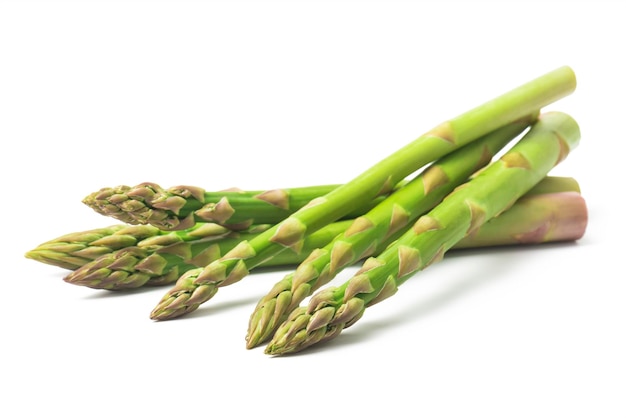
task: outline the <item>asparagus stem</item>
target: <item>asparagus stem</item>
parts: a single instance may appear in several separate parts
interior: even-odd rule
[[[275,224],[302,207],[313,199],[324,195],[338,187],[337,185],[327,185],[254,191],[229,190],[217,192],[208,192],[201,188],[193,186],[178,186],[166,189],[154,183],[143,183],[133,187],[123,186],[104,188],[85,197],[82,202],[100,214],[117,219],[129,224],[149,224],[163,230],[180,230],[188,228],[198,222],[211,222],[236,230],[240,230],[254,224]],[[347,217],[357,216],[367,211],[376,202],[376,197],[371,201],[363,202],[362,207],[358,206]]]
[[[242,242],[222,257],[203,268],[190,270],[182,275],[170,291],[165,294],[149,316],[153,319],[158,320],[174,318],[197,309],[200,305],[213,297],[219,288],[239,281],[248,275],[251,270],[287,248],[300,249],[305,236],[346,215],[354,207],[361,207],[381,194],[387,192],[407,176],[429,163],[475,140],[484,135],[534,112],[574,91],[576,84],[575,75],[569,67],[561,67],[512,90],[438,126],[379,162],[347,183],[338,187],[322,197],[314,200],[268,230],[249,241]]]
[[[535,120],[536,114],[526,120],[511,124],[492,132],[436,161],[406,185],[399,189],[367,213],[356,219],[348,230],[323,248],[316,249],[293,271],[276,284],[265,297],[260,300],[250,318],[246,340],[247,349],[266,341],[272,335],[278,325],[284,321],[289,313],[314,291],[331,280],[346,267],[365,257],[376,253],[379,247],[390,239],[394,239],[411,223],[420,215],[433,207],[455,188],[468,179],[473,173],[487,165],[502,148],[526,129]]]
[[[574,119],[563,113],[551,112],[542,115],[530,131],[499,160],[489,166],[463,186],[458,188],[427,214],[420,217],[410,229],[378,256],[369,258],[355,275],[340,286],[323,289],[312,296],[307,306],[301,306],[292,311],[288,319],[280,326],[267,346],[265,352],[271,355],[280,355],[299,351],[317,343],[334,338],[361,318],[366,308],[382,301],[396,293],[399,286],[419,271],[440,260],[449,249],[466,236],[471,236],[486,222],[502,213],[536,184],[578,144],[580,134],[578,126]]]

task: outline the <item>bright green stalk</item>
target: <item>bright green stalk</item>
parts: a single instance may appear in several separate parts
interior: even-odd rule
[[[432,210],[419,218],[409,230],[376,257],[369,258],[355,275],[341,286],[328,288],[318,292],[311,297],[308,306],[297,307],[276,332],[266,348],[266,354],[280,355],[299,351],[314,344],[334,338],[344,329],[352,325],[362,317],[366,308],[391,296],[397,291],[398,287],[417,272],[440,260],[448,250],[465,237],[470,236],[483,224],[503,212],[535,185],[578,144],[580,133],[577,123],[568,115],[557,112],[551,112],[542,115],[530,131],[501,158],[464,185],[450,194]]]
[[[273,227],[251,240],[242,242],[227,254],[203,268],[191,270],[182,275],[173,288],[166,293],[151,313],[150,317],[157,320],[170,319],[192,311],[214,296],[219,288],[239,281],[248,275],[251,270],[287,248],[299,250],[306,235],[348,214],[353,207],[361,207],[381,194],[389,191],[400,181],[427,164],[503,126],[520,119],[569,94],[575,89],[576,82],[574,72],[568,67],[562,67],[529,82],[440,125],[379,162],[347,183],[338,187],[322,197],[314,200]]]
[[[231,232],[224,237],[184,240],[162,240],[174,232],[141,240],[138,245],[110,252],[86,263],[65,278],[68,283],[99,289],[116,290],[129,289],[144,286],[158,286],[170,284],[181,274],[204,263],[209,259],[216,259],[249,235],[258,234],[265,226],[260,226],[256,229],[249,229],[246,234]],[[523,199],[502,215],[482,227],[472,239],[465,243],[461,241],[458,246],[463,248],[490,245],[501,245],[577,239],[576,232],[581,233],[586,216],[583,210],[585,202],[577,192],[568,197],[563,191],[580,191],[576,182],[573,178],[546,178],[542,183],[552,183],[542,187],[542,193],[557,192],[542,198],[531,199],[532,190]],[[314,250],[322,247],[347,230],[352,222],[348,220],[333,223],[306,237],[303,252],[284,251],[267,261],[266,267],[297,265]],[[395,234],[378,246],[376,251],[395,238]],[[167,245],[148,244],[152,241],[159,241]],[[514,219],[508,216],[509,212],[515,213]],[[524,207],[520,210],[516,210],[517,205]],[[407,225],[397,232],[405,231]]]
[[[276,224],[314,199],[324,195],[337,188],[337,185],[324,185],[256,191],[228,190],[217,192],[208,192],[201,188],[193,186],[179,186],[165,189],[154,183],[143,183],[133,187],[121,186],[113,188],[104,188],[87,196],[83,202],[100,214],[114,218],[130,224],[149,224],[163,230],[180,230],[188,228],[199,222],[207,222],[219,224],[235,230],[241,230],[253,224]],[[377,196],[373,196],[372,201],[364,201],[361,206],[356,206],[346,217],[354,217],[366,212],[375,203]]]
[[[491,160],[503,147],[520,134],[535,120],[536,114],[526,120],[505,126],[459,149],[436,161],[411,181],[393,193],[367,213],[357,218],[348,230],[323,248],[316,249],[293,271],[276,284],[265,297],[260,300],[250,318],[246,340],[247,349],[254,347],[270,338],[276,329],[299,304],[315,290],[330,281],[346,267],[353,265],[358,260],[376,253],[381,246],[401,232],[420,215],[431,209],[456,187],[467,180],[471,175],[488,164]]]
[[[132,246],[103,255],[75,270],[63,279],[68,283],[97,289],[116,290],[131,289],[146,286],[158,286],[170,284],[178,279],[184,272],[207,264],[219,258],[243,240],[251,239],[269,226],[260,226],[256,229],[248,229],[246,233],[231,231],[228,235],[220,237],[187,241],[181,240],[172,244],[163,246]],[[346,229],[351,222],[347,220],[333,223],[306,237],[302,253],[288,252],[268,260],[265,266],[276,266],[293,265],[302,261],[310,251],[325,245]]]
[[[216,239],[231,233],[231,230],[215,224],[205,223],[195,225],[185,230],[179,231],[163,231],[153,226],[147,225],[126,225],[122,224],[66,234],[43,243],[26,253],[26,257],[43,263],[67,269],[74,270],[102,256],[121,249],[133,246],[144,248],[150,248],[168,245],[178,242],[212,238]]]

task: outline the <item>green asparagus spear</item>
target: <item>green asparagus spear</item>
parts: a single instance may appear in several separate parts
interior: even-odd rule
[[[272,335],[278,325],[284,321],[289,313],[314,291],[331,280],[346,267],[352,265],[357,261],[376,252],[378,247],[399,234],[420,215],[431,209],[456,187],[467,180],[473,173],[487,165],[502,148],[526,129],[535,119],[537,115],[532,115],[529,119],[505,126],[459,149],[436,161],[406,185],[396,191],[367,213],[357,218],[348,230],[323,248],[316,249],[292,272],[275,285],[265,297],[260,300],[250,318],[246,340],[247,349],[266,341]]]
[[[377,257],[369,258],[355,275],[340,286],[323,289],[312,296],[308,305],[296,308],[279,328],[264,351],[271,355],[280,355],[299,351],[312,345],[338,336],[342,330],[352,325],[362,317],[366,308],[391,296],[397,291],[398,287],[417,272],[440,260],[449,249],[466,236],[471,236],[483,224],[509,208],[528,190],[536,184],[578,144],[580,134],[578,125],[570,116],[559,112],[551,112],[542,115],[529,132],[502,157],[464,185],[456,189],[431,211],[419,218],[411,228]]]
[[[438,126],[379,162],[347,183],[338,187],[322,197],[315,199],[273,227],[249,241],[244,241],[222,257],[203,268],[190,270],[182,275],[170,291],[165,294],[149,316],[156,320],[171,319],[195,310],[203,303],[212,298],[220,287],[235,283],[247,276],[252,269],[288,248],[297,252],[302,245],[305,236],[348,214],[353,207],[361,207],[381,194],[389,191],[399,182],[415,171],[437,159],[473,141],[486,134],[534,112],[574,91],[576,84],[575,76],[570,67],[561,67],[512,90]]]
[[[198,187],[190,186],[179,186],[165,189],[154,183],[143,183],[133,187],[123,186],[104,188],[85,197],[82,202],[100,214],[114,218],[130,224],[149,224],[163,230],[180,230],[188,228],[198,222],[206,222],[215,223],[236,230],[244,229],[253,224],[274,224],[282,220],[313,199],[324,195],[338,187],[337,185],[323,185],[304,187],[276,189],[261,191],[245,191],[232,189],[218,192],[208,192]],[[381,196],[354,208],[353,212],[348,214],[348,218],[360,215],[370,209]]]
[[[181,240],[170,245],[158,246],[131,246],[103,255],[68,274],[64,279],[68,283],[98,289],[115,290],[130,289],[146,286],[159,286],[172,283],[178,279],[180,275],[191,269],[206,265],[233,248],[241,241],[251,239],[270,225],[264,225],[257,228],[248,228],[246,234],[233,231],[223,237],[185,241]],[[302,253],[289,252],[273,258],[266,263],[266,267],[300,263],[311,250],[325,245],[347,228],[351,221],[346,220],[333,223],[306,237]]]
[[[134,246],[146,249],[159,247],[176,243],[208,238],[217,239],[231,233],[230,229],[211,223],[204,223],[195,225],[185,230],[179,231],[163,231],[153,226],[147,225],[130,225],[120,224],[107,227],[75,232],[58,237],[41,244],[26,253],[26,257],[43,263],[67,269],[74,270],[102,256],[121,249]]]
[[[145,241],[153,241],[148,238],[135,247],[128,247],[105,254],[83,265],[65,278],[68,283],[99,289],[116,290],[136,288],[142,286],[159,286],[169,284],[181,274],[203,263],[207,256],[215,259],[247,236],[260,233],[250,228],[247,234],[232,232],[222,238],[185,241],[176,241],[167,247],[158,245],[140,245]],[[577,239],[582,235],[586,221],[585,203],[579,193],[566,194],[565,191],[580,191],[574,178],[548,178],[541,182],[541,190],[537,187],[527,194],[523,200],[496,219],[483,226],[476,234],[461,241],[455,248],[470,248],[491,245],[506,245]],[[268,261],[267,266],[295,266],[313,251],[323,246],[348,229],[352,221],[340,221],[331,224],[305,238],[305,247],[300,254],[289,251],[282,252]],[[395,238],[395,234],[377,247],[376,251]],[[533,198],[532,193],[553,193]],[[168,237],[164,234],[153,238]],[[403,232],[409,225],[398,231]],[[509,216],[509,211],[515,215]]]

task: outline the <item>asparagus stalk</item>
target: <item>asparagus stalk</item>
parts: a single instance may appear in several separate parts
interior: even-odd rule
[[[133,187],[119,186],[112,188],[103,188],[85,197],[82,202],[100,214],[117,219],[129,224],[149,224],[163,230],[180,230],[188,228],[198,222],[206,222],[215,223],[236,230],[244,229],[253,224],[275,224],[305,205],[313,199],[324,195],[338,187],[337,185],[323,185],[304,187],[276,189],[261,191],[245,191],[232,189],[218,192],[209,192],[194,186],[179,186],[165,189],[154,183],[143,183]],[[361,207],[357,206],[347,217],[357,216],[367,211],[375,202],[365,201]]]
[[[297,352],[314,344],[334,338],[361,318],[366,308],[391,296],[397,291],[398,287],[417,272],[440,260],[449,249],[466,236],[470,236],[483,224],[509,208],[528,190],[536,184],[578,144],[580,133],[577,123],[568,115],[558,112],[551,112],[542,115],[532,129],[499,160],[491,165],[470,181],[450,194],[432,210],[419,218],[411,228],[377,257],[369,258],[355,275],[340,286],[327,288],[314,294],[307,305],[296,308],[279,328],[264,351],[272,356]]]
[[[419,216],[436,205],[456,187],[467,180],[473,173],[487,165],[502,148],[526,129],[535,119],[537,115],[533,115],[526,120],[507,125],[439,159],[407,184],[393,193],[367,213],[357,218],[349,229],[326,246],[315,250],[298,267],[273,286],[269,293],[259,301],[250,318],[246,340],[247,349],[266,341],[272,335],[278,325],[286,319],[287,315],[315,290],[330,281],[346,267],[367,256],[374,254],[378,248],[390,239],[394,239],[411,223]]]
[[[177,279],[178,275],[203,263],[207,257],[216,259],[249,235],[259,234],[259,231],[249,230],[247,234],[232,232],[223,238],[173,242],[170,246],[148,245],[128,247],[105,254],[83,265],[64,279],[68,283],[99,289],[116,290],[129,289],[145,286],[157,286],[166,285]],[[582,233],[586,219],[584,201],[578,193],[565,194],[565,191],[580,191],[574,178],[545,178],[540,191],[538,187],[526,194],[523,204],[519,202],[501,216],[485,225],[473,236],[461,241],[455,248],[471,248],[490,245],[507,245],[577,239]],[[282,252],[268,261],[268,267],[297,265],[314,250],[322,247],[346,231],[352,222],[347,220],[333,223],[306,237],[303,251],[299,253],[288,251]],[[532,193],[545,193],[545,196],[532,197]],[[384,242],[389,243],[396,234]],[[166,234],[154,238],[167,237]],[[384,243],[376,248],[384,248]],[[404,231],[408,225],[399,230]]]
[[[45,242],[25,253],[26,257],[43,263],[67,269],[74,270],[102,256],[124,248],[135,246],[146,249],[160,247],[179,242],[185,242],[202,239],[217,239],[230,234],[231,230],[215,224],[207,223],[199,223],[185,230],[177,231],[163,231],[153,226],[147,225],[127,225],[123,224],[113,225],[107,227],[69,233]]]
[[[222,257],[203,268],[190,270],[182,275],[170,291],[165,294],[149,316],[156,320],[171,319],[195,310],[203,303],[212,298],[220,287],[235,283],[247,276],[252,269],[288,248],[297,252],[302,245],[305,236],[346,215],[354,207],[361,207],[383,193],[390,191],[396,184],[421,167],[473,141],[486,134],[534,112],[574,91],[576,84],[575,75],[569,67],[560,67],[439,125],[376,164],[347,183],[338,187],[322,197],[315,199],[276,225],[249,241],[242,242]]]
[[[181,240],[170,245],[134,246],[128,247],[103,255],[68,274],[64,279],[68,283],[98,289],[117,290],[138,288],[144,286],[158,286],[170,284],[178,279],[181,274],[193,268],[206,265],[233,248],[241,241],[251,239],[270,225],[264,225],[254,229],[249,228],[246,233],[231,231],[228,235],[215,239],[203,239],[187,241]],[[283,256],[277,256],[268,261],[265,266],[280,266],[300,263],[311,250],[325,245],[347,228],[351,221],[347,220],[335,222],[305,238],[303,251],[299,253],[288,252]]]

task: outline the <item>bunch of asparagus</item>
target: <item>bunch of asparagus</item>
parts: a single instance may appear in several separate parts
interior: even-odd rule
[[[575,91],[576,81],[573,70],[563,66],[441,124],[344,184],[251,191],[232,189],[212,193],[195,186],[181,186],[165,189],[154,183],[101,189],[87,196],[82,202],[97,212],[122,222],[109,227],[71,233],[48,241],[25,253],[28,258],[69,270],[65,282],[100,289],[114,290],[171,285],[149,315],[154,320],[167,320],[187,314],[214,297],[220,287],[240,282],[256,268],[281,267],[289,271],[257,304],[250,317],[246,337],[247,349],[267,342],[265,353],[272,355],[292,353],[334,337],[360,319],[367,308],[392,296],[398,287],[417,272],[442,259],[447,250],[503,245],[522,245],[581,239],[587,226],[587,209],[575,178],[551,176],[549,172],[577,146],[581,134],[574,118],[558,111],[542,112],[544,107]],[[348,266],[358,266],[358,271],[342,285],[324,287]]]

